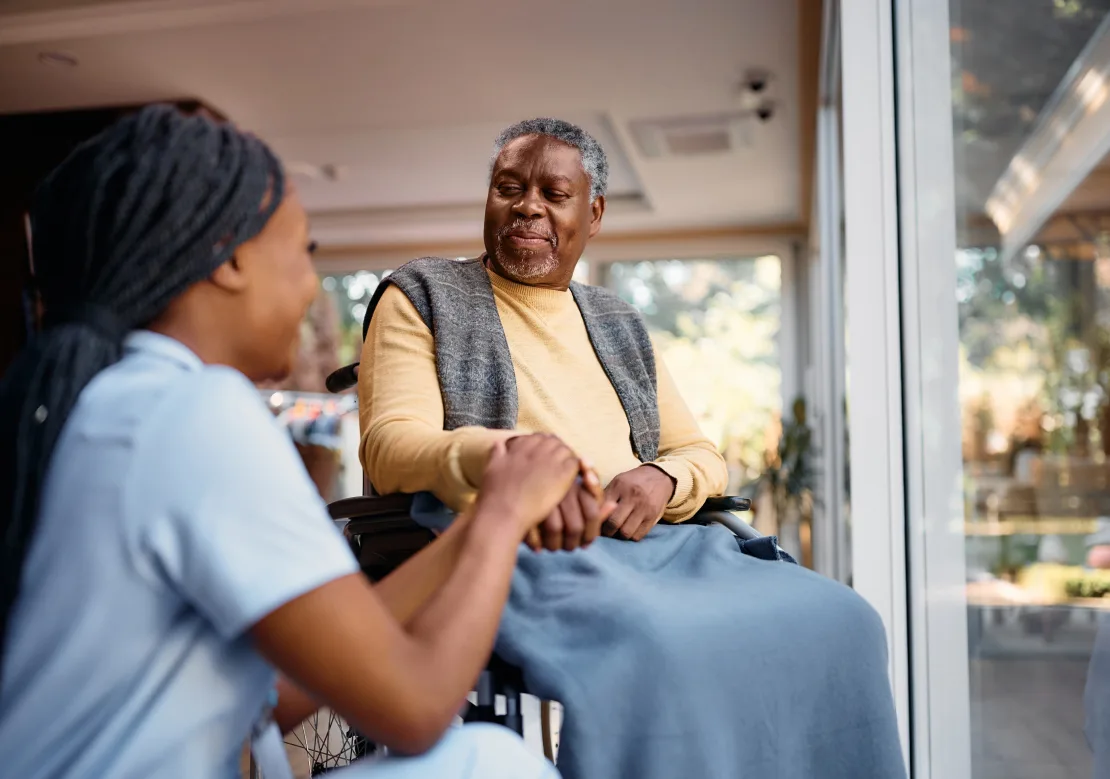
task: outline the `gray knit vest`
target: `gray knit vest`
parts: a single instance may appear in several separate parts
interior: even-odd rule
[[[392,273],[376,290],[364,318],[364,338],[377,303],[390,283],[406,294],[434,336],[437,372],[444,405],[444,430],[470,426],[503,429],[515,429],[518,413],[517,388],[511,354],[486,270],[480,260],[458,261],[431,257],[413,260]],[[620,399],[630,427],[632,448],[643,463],[657,459],[660,427],[654,354],[644,323],[637,311],[608,290],[572,282],[570,287],[596,355]]]

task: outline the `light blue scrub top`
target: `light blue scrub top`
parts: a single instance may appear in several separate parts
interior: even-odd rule
[[[107,779],[237,777],[241,750],[274,682],[274,671],[255,651],[244,632],[265,615],[298,596],[359,568],[329,517],[287,434],[277,425],[250,382],[232,369],[206,366],[180,342],[146,331],[129,335],[123,360],[97,377],[83,392],[55,451],[45,486],[37,528],[24,569],[21,592],[11,622],[0,690],[0,776],[24,779],[52,777]]]

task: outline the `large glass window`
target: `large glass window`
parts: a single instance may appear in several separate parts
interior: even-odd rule
[[[613,264],[606,284],[641,311],[648,325],[657,354],[664,361],[704,431],[724,452],[730,468],[730,495],[760,476],[765,466],[766,452],[775,447],[781,412],[781,371],[778,358],[777,338],[780,324],[781,266],[778,256],[754,259],[714,261],[698,260],[651,261]]]
[[[782,271],[779,256],[722,260],[671,260],[616,263],[609,266],[605,283],[644,315],[657,353],[670,370],[682,394],[703,429],[724,454],[730,470],[729,494],[743,493],[765,475],[781,466],[778,456],[782,439],[791,444],[804,438],[806,451],[794,460],[809,468],[809,435],[783,437],[780,353],[777,345],[781,321]],[[781,501],[800,524],[782,532],[801,533],[811,511],[809,474],[799,472],[797,483],[806,495],[795,501]],[[801,555],[808,558],[809,550],[804,538],[792,539]],[[775,516],[781,531],[784,512],[780,507]],[[798,421],[788,412],[787,425]],[[786,455],[793,459],[793,448]]]
[[[1110,366],[1110,168],[1102,161],[1110,128],[1100,113],[1107,96],[1110,58],[1104,55],[1109,0],[949,0],[957,221],[956,289],[959,323],[959,401],[961,405],[972,760],[974,778],[1110,776],[1110,761],[1094,769],[1092,750],[1110,760],[1110,678],[1097,659],[1096,645],[1110,645],[1110,596]]]

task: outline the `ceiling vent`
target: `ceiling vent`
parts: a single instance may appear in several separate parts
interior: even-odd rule
[[[752,148],[752,123],[769,121],[773,114],[772,105],[763,103],[758,109],[719,114],[632,121],[630,125],[631,133],[639,151],[645,158],[680,157],[733,153]]]

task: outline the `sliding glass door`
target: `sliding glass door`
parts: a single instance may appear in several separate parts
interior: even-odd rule
[[[864,565],[862,591],[880,606],[892,639],[892,678],[907,725],[907,744],[915,776],[936,779],[1086,779],[1110,774],[1110,327],[1110,0],[949,0],[945,3],[876,0],[845,4],[845,163],[853,405],[869,397],[878,413],[869,421],[852,420],[854,470],[859,436],[868,467],[886,479],[879,487],[853,472],[854,523],[867,525],[879,538],[855,549],[857,576]],[[856,352],[860,325],[869,321],[868,353]],[[864,561],[860,551],[893,553],[890,561]],[[869,292],[876,311],[856,313]],[[856,395],[861,374],[870,380]]]

